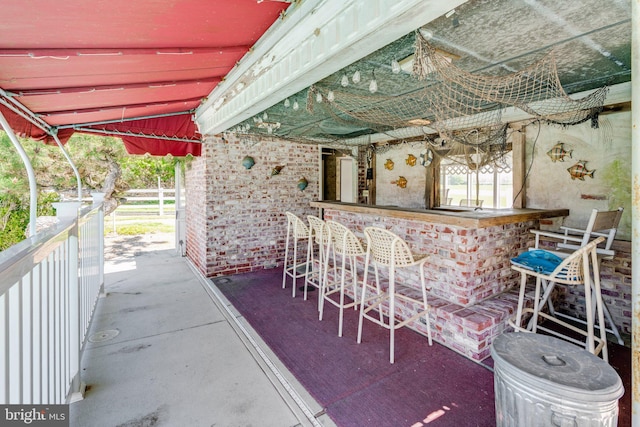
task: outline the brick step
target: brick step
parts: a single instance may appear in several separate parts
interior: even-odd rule
[[[470,306],[466,307],[429,294],[428,301],[431,308],[430,317],[431,322],[432,338],[441,344],[475,361],[479,362],[490,356],[490,346],[494,339],[502,333],[509,330],[508,319],[515,315],[518,301],[518,288],[513,288]],[[404,318],[416,312],[420,308],[398,300],[396,311],[399,318]],[[424,318],[407,325],[412,329],[426,336],[427,332]],[[345,277],[347,285],[346,294],[353,299],[350,283],[352,278],[348,270]],[[421,299],[420,289],[413,288],[407,288],[414,298]],[[328,276],[330,283],[334,280],[332,268],[330,268]],[[531,305],[532,297],[528,291],[526,306]],[[358,279],[362,279],[362,271],[358,271]],[[373,278],[373,272],[370,272],[368,277]],[[386,314],[387,310],[382,310]]]

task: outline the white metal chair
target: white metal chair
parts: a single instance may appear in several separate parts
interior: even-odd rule
[[[596,248],[599,263],[603,259],[612,259],[616,252],[611,249],[624,208],[620,207],[616,210],[610,211],[601,211],[593,209],[588,222],[584,229],[560,226],[561,233],[542,230],[530,230],[535,236],[535,244],[532,250],[540,249],[540,237],[543,236],[559,240],[553,253],[561,257],[567,257],[573,251],[585,246],[591,241],[599,237],[605,238]],[[557,312],[549,298],[553,289],[543,280],[542,284],[544,293],[541,303],[543,306],[548,300],[548,307],[550,315],[585,324],[584,320],[575,317],[564,313]],[[607,305],[603,301],[603,308],[605,317],[610,326],[605,330],[615,336],[619,345],[624,345],[624,341],[621,337],[618,329],[614,323]],[[591,307],[595,307],[593,300]]]
[[[601,211],[593,209],[586,227],[583,229],[561,226],[561,233],[551,231],[539,230],[530,230],[535,236],[535,248],[539,248],[540,237],[545,236],[560,240],[556,247],[560,250],[575,250],[584,246],[592,240],[598,237],[606,237],[604,241],[597,249],[598,254],[605,256],[612,257],[615,253],[611,248],[614,241],[622,214],[624,209],[621,207],[616,210],[610,211]]]
[[[394,363],[394,331],[417,319],[422,315],[425,319],[429,345],[432,345],[429,311],[424,273],[424,265],[427,260],[427,255],[414,255],[404,240],[392,232],[387,230],[375,227],[368,227],[364,230],[367,241],[367,248],[361,293],[361,302],[357,342],[361,343],[363,321],[365,318],[389,330],[390,334],[390,363]],[[404,287],[396,285],[396,269],[412,267],[416,265],[419,271],[422,297],[421,301],[409,295]],[[396,300],[403,300],[418,305],[423,306],[411,316],[404,319],[396,319]],[[385,292],[381,291],[378,266],[388,267],[389,273],[389,285]],[[374,268],[376,288],[367,283],[367,274],[371,262]],[[385,301],[389,304],[388,321],[384,320],[382,313]],[[375,290],[375,295],[366,298],[367,291]],[[378,318],[368,312],[378,309]]]
[[[309,286],[315,287],[320,291],[322,287],[323,276],[322,272],[326,249],[329,238],[329,230],[324,221],[320,218],[309,214],[307,217],[309,224],[309,230],[306,267],[305,276],[304,299],[307,300],[307,293]],[[318,310],[320,310],[321,296],[319,292],[318,301]],[[318,258],[316,261],[316,252]]]
[[[354,307],[355,310],[358,304],[357,261],[357,257],[367,254],[361,242],[353,232],[343,225],[331,220],[327,220],[326,225],[329,230],[328,249],[324,258],[324,265],[323,269],[324,279],[322,283],[319,320],[322,320],[323,316],[325,301],[339,308],[339,315],[338,336],[342,337],[344,309]],[[345,301],[345,294],[347,266],[347,258],[349,262],[349,269],[353,294],[353,299],[350,303]],[[334,274],[334,279],[332,284],[329,280],[328,275],[330,252],[333,258]],[[338,271],[341,277],[336,276]],[[335,299],[334,295],[337,295],[337,300]]]
[[[294,214],[290,212],[286,212],[287,220],[287,233],[285,247],[285,255],[283,269],[283,282],[282,287],[286,289],[286,282],[287,276],[291,277],[293,286],[292,293],[292,297],[295,297],[297,280],[298,278],[305,277],[305,271],[301,271],[298,269],[306,264],[298,261],[298,241],[310,238],[309,237],[309,229],[303,221]],[[293,256],[290,263],[289,260],[289,248],[290,240],[293,240]]]
[[[521,273],[521,279],[518,306],[515,318],[510,319],[508,323],[517,331],[536,332],[540,330],[565,339],[575,344],[582,345],[590,352],[597,356],[601,351],[604,360],[608,362],[606,332],[602,326],[600,329],[600,336],[596,337],[594,331],[595,326],[594,315],[597,311],[598,325],[604,325],[604,313],[600,287],[600,279],[598,257],[596,247],[606,239],[604,237],[600,237],[575,251],[559,263],[552,272],[535,271],[534,267],[513,263],[512,268]],[[573,286],[584,286],[586,309],[586,331],[560,320],[556,317],[541,311],[547,301],[546,297],[541,295],[542,282],[547,281],[547,290],[551,289],[556,284],[561,284]],[[535,277],[536,282],[533,308],[524,308],[524,299],[527,280],[529,276]],[[564,332],[551,329],[538,324],[538,317],[542,317],[584,337],[584,342],[573,337]],[[532,313],[532,318],[527,327],[522,327],[522,317],[523,313]],[[594,296],[595,306],[592,310],[592,292]]]

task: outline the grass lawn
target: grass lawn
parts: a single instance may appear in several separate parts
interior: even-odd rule
[[[467,195],[467,187],[464,183],[459,185],[450,185],[446,188],[450,189],[447,197],[452,198],[451,205],[458,206],[461,199],[468,199],[466,198],[474,199],[476,198],[475,189],[471,194]],[[493,190],[491,185],[481,185],[479,187],[479,199],[484,201],[483,203],[483,207],[493,207],[494,199]],[[511,186],[507,185],[503,185],[500,194],[500,202],[497,207],[500,208],[506,208],[511,207],[512,203],[511,196],[512,198],[512,193]]]
[[[158,206],[138,205],[122,205],[117,208],[115,212],[105,217],[104,229],[106,234],[131,235],[138,235],[150,233],[173,233],[175,230],[175,209],[174,205],[164,206],[164,210],[163,215],[159,215],[159,210]]]

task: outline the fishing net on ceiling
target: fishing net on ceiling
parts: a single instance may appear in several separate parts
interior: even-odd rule
[[[319,107],[336,122],[357,127],[367,127],[377,132],[390,134],[400,129],[421,127],[426,134],[437,132],[437,137],[424,139],[439,147],[436,153],[449,158],[456,158],[465,163],[472,169],[495,161],[503,155],[506,149],[507,125],[502,122],[502,110],[508,107],[518,108],[538,119],[563,125],[572,125],[591,120],[593,126],[597,128],[597,117],[603,106],[608,88],[604,87],[580,99],[573,99],[568,96],[560,84],[554,55],[550,54],[523,70],[505,76],[483,75],[467,72],[455,66],[450,58],[431,46],[420,31],[416,31],[416,43],[413,68],[413,75],[423,83],[418,89],[406,93],[389,96],[373,93],[362,94],[350,92],[344,89],[317,85],[311,87],[308,94],[307,108],[312,112]],[[314,98],[320,102],[313,103]]]

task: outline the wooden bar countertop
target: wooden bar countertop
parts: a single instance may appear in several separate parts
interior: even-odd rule
[[[569,209],[504,209],[482,208],[476,210],[470,207],[445,206],[432,209],[432,210],[348,203],[333,201],[312,201],[310,205],[317,208],[338,210],[342,211],[397,218],[456,226],[468,228],[480,228],[557,217],[569,216]]]

